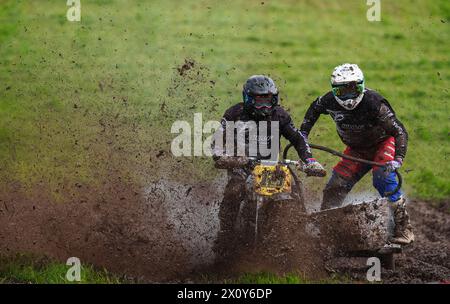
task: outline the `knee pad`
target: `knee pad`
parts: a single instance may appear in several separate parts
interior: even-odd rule
[[[385,197],[385,193],[395,190],[398,185],[398,181],[397,181],[395,172],[393,172],[386,174],[382,168],[378,168],[373,170],[373,185],[377,190],[382,197]],[[402,193],[400,190],[393,194],[388,197],[389,201],[394,202],[400,199]]]

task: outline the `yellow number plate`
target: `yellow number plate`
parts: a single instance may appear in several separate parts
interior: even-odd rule
[[[279,193],[290,192],[291,190],[291,182],[292,177],[290,172],[287,166],[281,165],[264,165],[260,164],[255,167],[253,171],[254,183],[254,191],[260,195],[269,196]]]

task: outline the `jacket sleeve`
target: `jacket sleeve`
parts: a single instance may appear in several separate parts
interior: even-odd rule
[[[319,97],[312,103],[306,113],[300,128],[301,133],[306,137],[308,137],[311,130],[314,125],[320,116],[321,114],[325,114],[327,113],[324,106],[323,107],[323,102],[322,97]]]
[[[399,158],[403,159],[406,156],[408,139],[408,134],[405,128],[402,123],[398,120],[393,112],[387,105],[383,103],[380,108],[380,110],[377,118],[380,124],[389,136],[390,135],[395,138],[395,145],[396,149],[395,158]]]
[[[293,145],[297,152],[300,159],[305,162],[308,158],[312,158],[312,154],[308,145],[306,139],[302,133],[295,127],[289,114],[286,112],[280,124],[281,134]]]
[[[229,112],[229,110],[227,110],[224,114],[220,122],[220,126],[216,131],[212,140],[211,143],[212,154],[213,160],[218,161],[221,157],[226,155],[226,136],[227,122],[232,120],[232,116]]]

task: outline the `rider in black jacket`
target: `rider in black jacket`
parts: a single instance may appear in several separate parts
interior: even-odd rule
[[[321,114],[330,115],[335,122],[338,135],[347,147],[344,154],[387,164],[385,168],[373,167],[373,184],[382,196],[387,192],[394,190],[398,186],[394,171],[402,165],[407,149],[408,135],[403,125],[397,118],[394,111],[386,99],[375,91],[365,87],[363,73],[356,64],[344,64],[335,68],[331,77],[332,90],[314,101],[308,110],[301,126],[302,133],[306,138]],[[322,209],[326,209],[340,206],[348,193],[352,188],[372,167],[346,159],[342,159],[333,169],[333,173],[324,191]],[[411,243],[414,239],[404,199],[401,192],[398,191],[388,197],[394,210],[396,229],[391,241],[397,243],[404,244]]]
[[[313,158],[309,147],[303,134],[295,127],[289,114],[279,104],[278,89],[271,78],[261,75],[256,75],[249,78],[243,87],[243,103],[239,103],[227,109],[221,121],[221,128],[216,132],[213,144],[213,156],[217,167],[226,169],[238,167],[245,167],[249,162],[248,156],[260,158],[277,160],[280,146],[280,137],[284,136],[295,148],[301,161],[306,165],[302,168],[308,175],[324,175],[325,171],[321,165]],[[232,148],[227,147],[227,139],[233,141]],[[244,145],[239,145],[240,135]]]
[[[248,156],[266,159],[277,160],[280,146],[280,137],[282,136],[289,140],[295,148],[301,161],[304,163],[303,170],[307,175],[316,176],[325,176],[327,171],[313,158],[309,147],[304,136],[294,125],[289,114],[279,104],[278,90],[273,80],[267,76],[256,75],[249,78],[243,86],[243,102],[230,107],[223,116],[220,129],[216,132],[213,143],[213,157],[217,168],[228,169],[229,179],[219,211],[220,230],[215,249],[217,254],[222,257],[227,248],[220,248],[232,231],[238,214],[240,202],[246,199],[246,180],[250,172],[250,162]],[[226,144],[232,143],[231,148]],[[243,141],[239,141],[240,135]]]

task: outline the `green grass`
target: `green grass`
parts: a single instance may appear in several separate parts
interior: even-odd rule
[[[192,121],[194,112],[203,112],[204,120],[219,119],[226,108],[240,100],[240,86],[250,74],[269,73],[279,84],[282,94],[282,104],[289,109],[296,123],[300,123],[309,104],[319,95],[329,90],[329,76],[333,67],[344,62],[357,62],[365,72],[368,87],[379,90],[391,103],[410,133],[410,146],[404,167],[405,188],[412,197],[430,199],[449,199],[450,193],[448,92],[449,82],[450,1],[407,0],[382,2],[382,22],[367,22],[365,1],[319,1],[315,0],[254,1],[129,1],[119,0],[82,2],[82,21],[74,24],[65,20],[66,6],[64,1],[24,1],[2,0],[0,10],[0,176],[3,182],[18,181],[23,186],[45,185],[58,201],[70,197],[70,187],[76,183],[100,184],[112,172],[133,183],[143,184],[165,175],[169,178],[210,179],[216,172],[207,158],[184,159],[178,163],[166,152],[162,158],[156,157],[160,150],[170,151],[170,125],[177,119]],[[312,142],[343,150],[330,119],[324,116],[317,124],[311,136]],[[182,78],[176,70],[188,57],[196,61],[195,68]],[[320,152],[316,156],[330,168],[338,160]],[[325,179],[308,184],[313,190],[323,187]],[[370,189],[370,182],[366,179],[362,188]]]
[[[332,284],[353,283],[350,279],[346,277],[330,277],[329,279],[317,280],[313,280],[305,278],[300,275],[296,274],[288,274],[280,276],[272,273],[262,272],[264,273],[258,273],[252,274],[248,273],[241,276],[236,279],[225,280],[224,283],[231,284]]]
[[[105,269],[100,270],[95,268],[91,265],[81,265],[81,281],[77,282],[71,282],[66,279],[66,274],[70,267],[53,259],[47,257],[28,254],[23,254],[10,257],[0,256],[0,284],[103,284],[115,284],[130,283],[131,281],[110,273]],[[221,279],[205,276],[200,279],[199,283],[247,284],[329,284],[352,283],[353,281],[347,277],[343,276],[332,276],[327,279],[317,280],[313,280],[306,278],[299,274],[292,273],[281,276],[273,273],[265,272],[259,273],[246,273],[236,278],[230,279]]]
[[[0,283],[45,284],[68,284],[79,283],[102,284],[119,284],[123,281],[118,277],[109,273],[105,270],[96,270],[90,265],[81,265],[81,280],[78,282],[71,282],[66,279],[66,272],[72,267],[45,257],[38,257],[30,255],[20,255],[12,257],[0,256]]]
[[[309,278],[298,272],[294,272],[280,275],[275,273],[262,271],[264,272],[244,273],[238,276],[232,276],[225,278],[216,275],[208,274],[204,274],[193,280],[197,283],[204,284],[214,283],[212,284],[334,284],[357,283],[357,281],[351,279],[349,276],[340,274],[332,274],[328,277],[323,279],[315,279]]]

